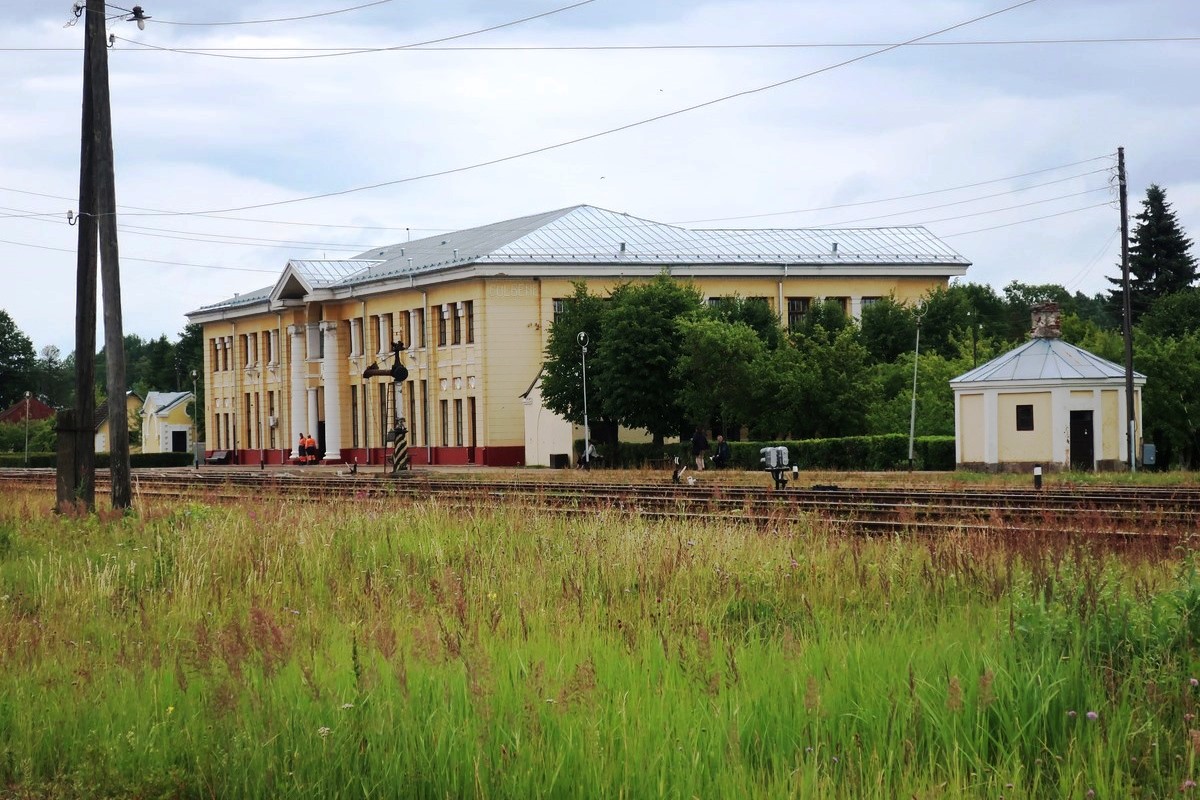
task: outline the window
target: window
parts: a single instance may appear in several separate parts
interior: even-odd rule
[[[351,384],[350,389],[351,425],[352,431],[352,447],[358,448],[360,443],[359,419],[358,406],[358,386]]]
[[[464,443],[463,418],[463,404],[461,399],[454,399],[455,430],[455,446],[462,447]]]
[[[552,300],[553,317],[552,322],[555,324],[559,323],[566,311],[568,300],[563,298],[556,298]]]
[[[309,323],[306,328],[306,356],[307,360],[320,360],[323,356],[324,338],[318,324]]]
[[[861,306],[864,310],[880,302],[882,298],[877,296],[871,297],[864,296],[861,300]]]
[[[415,445],[417,436],[416,398],[415,393],[416,385],[415,381],[408,381],[406,393],[408,400],[408,416],[409,440]]]
[[[450,314],[446,305],[439,307],[437,315],[438,323],[437,330],[438,346],[445,346],[447,343],[447,318]]]
[[[794,330],[798,328],[802,325],[808,314],[811,302],[811,298],[807,297],[789,297],[787,300],[788,314],[787,321],[789,330]]]
[[[441,432],[441,446],[449,446],[449,404],[447,399],[440,400]]]
[[[462,303],[457,303],[449,309],[452,316],[452,344],[457,345],[462,344],[462,322],[463,310]]]
[[[268,391],[268,409],[269,445],[274,450],[277,446],[276,436],[278,424],[276,413],[276,403],[275,405],[276,392],[272,391]]]
[[[1034,430],[1034,421],[1033,406],[1030,404],[1016,405],[1016,429],[1019,431],[1030,431]]]
[[[468,401],[469,442],[469,446],[473,448],[477,447],[476,398],[470,397]]]
[[[464,302],[464,307],[466,323],[466,341],[469,345],[475,342],[474,330],[473,301],[468,300]]]
[[[423,425],[422,428],[422,444],[426,446],[430,444],[428,419],[429,413],[429,397],[427,380],[420,380],[421,394],[421,409]]]
[[[398,334],[401,336],[406,347],[413,347],[413,339],[411,331],[411,312],[398,312],[399,317],[397,325]]]
[[[425,318],[425,312],[423,308],[414,309],[413,314],[414,330],[412,335],[412,339],[416,347],[422,348],[426,347]]]
[[[252,407],[251,394],[245,392],[244,399],[244,417],[247,431],[246,444],[247,448],[251,448],[255,447],[254,440],[252,420],[253,419],[251,411]]]

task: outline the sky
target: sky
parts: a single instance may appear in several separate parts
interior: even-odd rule
[[[1163,187],[1185,232],[1200,236],[1200,6],[1193,0],[912,0],[777,0],[443,0],[294,0],[290,2],[142,0],[149,21],[141,31],[109,3],[111,89],[124,331],[146,338],[177,338],[189,310],[273,283],[290,258],[341,258],[377,246],[585,203],[686,227],[786,228],[923,224],[974,263],[965,279],[1001,290],[1012,281],[1059,284],[1088,295],[1107,290],[1120,256],[1115,152],[1125,147],[1131,216],[1153,182]],[[68,2],[0,2],[10,20],[0,31],[0,304],[40,349],[74,349],[76,229],[66,219],[78,206],[83,26]],[[957,26],[918,43],[887,48]]]

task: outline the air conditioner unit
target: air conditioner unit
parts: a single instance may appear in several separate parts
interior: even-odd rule
[[[278,424],[278,417],[273,415],[268,417],[268,423],[270,428],[275,428]]]

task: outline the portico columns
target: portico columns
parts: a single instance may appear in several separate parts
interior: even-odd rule
[[[301,456],[297,446],[299,435],[306,431],[302,426],[305,420],[305,376],[306,368],[304,348],[305,327],[296,325],[289,325],[287,329],[290,344],[289,377],[290,418],[292,449],[291,458],[295,459]]]
[[[340,361],[338,343],[339,322],[335,321],[322,321],[320,327],[324,340],[324,351],[322,365],[322,383],[324,387],[325,415],[325,461],[341,461],[341,413],[340,402],[341,398],[340,383],[346,371],[346,365]]]

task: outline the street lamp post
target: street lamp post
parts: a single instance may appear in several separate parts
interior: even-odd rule
[[[585,444],[583,454],[583,462],[587,468],[590,468],[590,431],[588,422],[587,403],[586,362],[587,346],[589,342],[589,338],[586,332],[580,331],[577,336],[577,341],[581,348],[583,395],[583,403],[585,438]]]
[[[190,371],[193,384],[193,403],[192,426],[193,434],[192,438],[193,468],[198,470],[199,466],[199,462],[197,446],[198,423],[197,421],[201,412],[198,402],[197,385],[197,370],[194,369]]]
[[[29,424],[30,404],[31,392],[26,390],[24,394],[25,406],[24,412],[25,424],[25,444],[24,465],[27,469],[29,466]]]
[[[919,356],[919,342],[921,323],[923,314],[919,312],[916,316],[916,335],[914,355],[913,385],[911,399],[908,457],[909,471],[912,472],[914,465],[915,416],[916,408],[917,384],[917,371]]]

